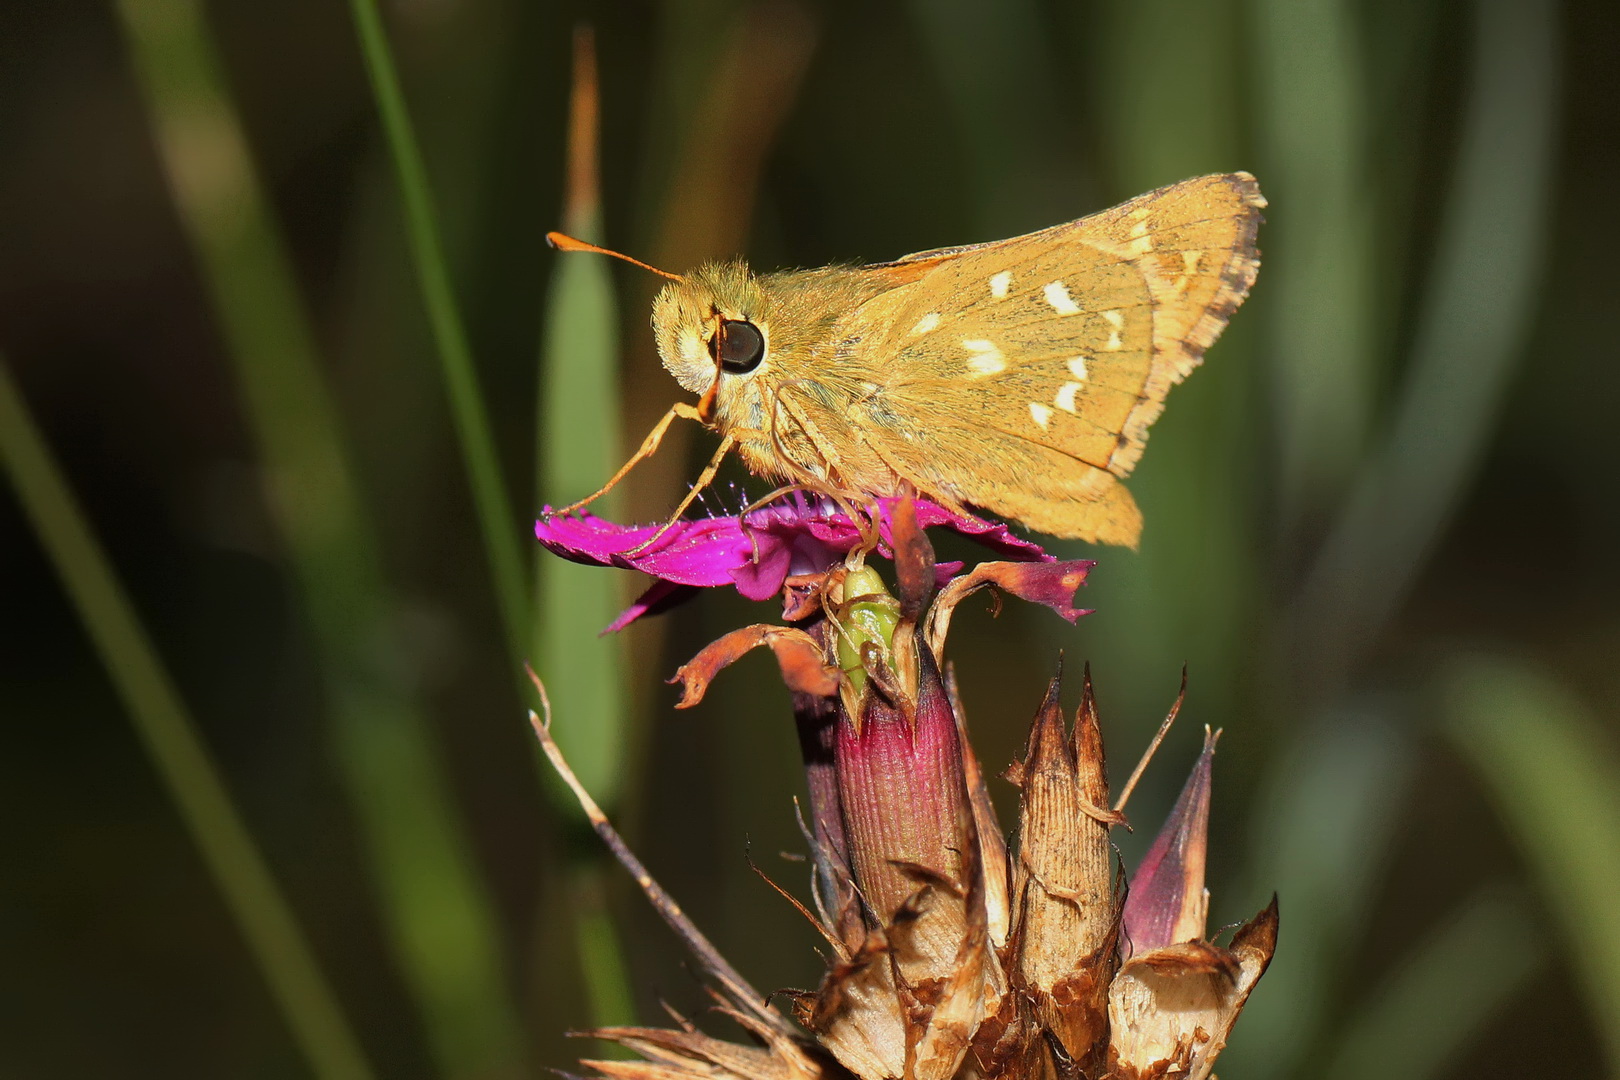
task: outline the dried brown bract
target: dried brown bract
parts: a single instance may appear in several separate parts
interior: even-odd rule
[[[690,701],[725,664],[757,644],[773,646],[790,689],[807,769],[814,919],[832,952],[819,988],[786,994],[795,1026],[746,984],[647,875],[575,783],[595,825],[715,979],[720,1010],[750,1031],[758,1046],[739,1046],[689,1030],[611,1029],[594,1033],[636,1050],[643,1061],[588,1063],[609,1080],[781,1080],[852,1075],[863,1080],[1123,1080],[1206,1077],[1276,946],[1276,901],[1222,946],[1206,940],[1205,854],[1214,736],[1210,736],[1169,819],[1135,874],[1119,874],[1109,833],[1125,819],[1108,792],[1096,696],[1087,670],[1077,716],[1064,723],[1061,674],[1051,680],[1034,718],[1023,757],[1006,771],[1021,795],[1016,843],[1003,839],[943,656],[953,606],[983,586],[1042,603],[1070,619],[1090,563],[983,563],[934,592],[933,552],[905,506],[894,518],[900,595],[896,600],[869,566],[829,570],[816,612],[798,629],[754,627],[723,638],[681,671]],[[568,775],[544,724],[536,724],[548,752]]]

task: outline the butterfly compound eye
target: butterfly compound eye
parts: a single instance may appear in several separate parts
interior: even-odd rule
[[[765,342],[759,329],[753,323],[743,320],[728,320],[722,322],[719,335],[718,358],[722,368],[729,373],[744,374],[755,369],[762,361],[765,349]]]

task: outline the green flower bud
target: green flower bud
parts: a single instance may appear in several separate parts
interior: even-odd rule
[[[843,582],[843,595],[848,599],[837,611],[835,643],[839,666],[848,678],[857,699],[864,690],[867,676],[862,657],[863,647],[868,643],[875,643],[886,657],[891,654],[894,633],[900,617],[899,602],[889,593],[879,573],[870,567],[864,566],[848,573]]]

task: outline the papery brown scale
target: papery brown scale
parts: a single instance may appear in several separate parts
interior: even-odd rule
[[[1082,698],[1072,730],[1071,752],[1074,757],[1077,783],[1082,809],[1087,816],[1106,827],[1126,823],[1123,815],[1109,808],[1109,789],[1106,777],[1105,750],[1089,664],[1083,670]]]
[[[915,1029],[910,1075],[919,1080],[949,1080],[955,1075],[986,1012],[994,1012],[1005,997],[1006,986],[995,956],[990,949],[984,894],[985,878],[976,857],[975,841],[970,835],[963,846],[967,892],[961,897],[964,926],[955,954],[941,978],[935,979],[929,989],[931,1008],[924,1023]]]
[[[1037,1076],[1041,1058],[1039,1052],[1041,1038],[1029,1014],[1028,1002],[1021,994],[1009,993],[997,1000],[995,1010],[984,1017],[974,1035],[968,1059],[973,1075],[988,1080],[1004,1076],[1014,1077],[1023,1080]]]
[[[782,591],[783,609],[783,621],[788,622],[799,622],[819,613],[821,609],[822,593],[828,573],[824,571],[805,575],[790,575],[784,582]]]
[[[1278,919],[1276,900],[1236,933],[1229,948],[1205,942],[1181,943],[1131,958],[1123,964],[1109,992],[1109,1067],[1124,1080],[1137,1080],[1164,1075],[1163,1062],[1172,1062],[1188,1080],[1204,1080],[1212,1074],[1213,1066],[1252,989],[1264,973],[1275,950]]]
[[[1136,958],[1136,966],[1144,970],[1166,973],[1177,976],[1204,975],[1217,975],[1234,984],[1241,973],[1239,961],[1228,949],[1204,941],[1190,941],[1167,946],[1147,952]]]
[[[696,1076],[717,1080],[854,1080],[822,1051],[805,1043],[767,1048],[743,1046],[697,1032],[635,1027],[619,1027],[594,1030],[589,1035],[617,1043],[643,1056],[644,1061],[588,1060],[582,1062],[600,1075],[615,1080],[693,1080]]]
[[[897,966],[891,953],[907,946],[908,927],[921,914],[915,907],[903,907],[886,930],[872,930],[861,948],[847,961],[833,965],[824,978],[807,1024],[844,1067],[862,1080],[884,1080],[907,1075],[910,1058],[910,1027],[901,1007]]]
[[[953,667],[947,665],[945,682],[951,707],[956,718],[965,779],[977,840],[979,865],[983,880],[986,923],[992,945],[999,950],[1006,945],[1011,930],[1010,870],[1006,842],[985,779],[984,773],[969,737],[966,715],[956,685]]]
[[[1258,962],[1268,966],[1276,947],[1279,923],[1278,898],[1274,895],[1267,907],[1235,932],[1230,948],[1241,957],[1253,957]]]
[[[1023,791],[1016,893],[1020,899],[1016,968],[1021,982],[1034,1003],[1040,1023],[1052,1032],[1076,1067],[1090,1076],[1100,1062],[1107,1021],[1107,990],[1114,973],[1117,917],[1108,829],[1111,820],[1101,741],[1088,672],[1083,703],[1077,715],[1072,740],[1067,737],[1059,700],[1061,676],[1053,679],[1031,729],[1027,750],[1019,771]]]

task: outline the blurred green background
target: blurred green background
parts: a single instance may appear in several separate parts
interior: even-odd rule
[[[998,238],[1069,219],[1199,172],[1250,169],[1270,197],[1260,284],[1202,370],[1174,395],[1132,484],[1147,518],[1141,552],[1102,550],[1077,630],[1040,612],[964,610],[952,640],[981,756],[996,771],[1013,757],[1059,650],[1091,661],[1116,769],[1129,769],[1190,665],[1190,699],[1118,842],[1132,865],[1196,754],[1202,724],[1224,727],[1212,819],[1212,923],[1233,924],[1281,893],[1281,945],[1220,1072],[1248,1078],[1620,1076],[1620,662],[1620,483],[1613,303],[1620,12],[1603,0],[1147,0],[537,4],[518,0],[21,2],[0,6],[0,450],[11,485],[0,501],[0,1075],[24,1077],[538,1077],[593,1049],[563,1031],[706,1005],[674,941],[611,866],[540,765],[524,720],[523,658],[552,685],[559,738],[652,869],[756,986],[812,986],[820,970],[812,931],[746,867],[745,852],[802,889],[791,800],[801,785],[786,698],[764,658],[730,671],[700,708],[676,715],[663,677],[712,636],[775,611],[716,594],[610,641],[594,635],[639,583],[536,559],[532,513],[588,492],[680,393],[654,359],[645,319],[656,278],[616,263],[547,251],[544,230],[562,225],[674,270],[740,250],[763,266],[809,266]],[[666,514],[714,442],[682,431],[615,496],[620,516]],[[592,180],[590,103],[577,101],[571,187],[568,140],[574,29],[592,24],[600,68],[600,187]]]

